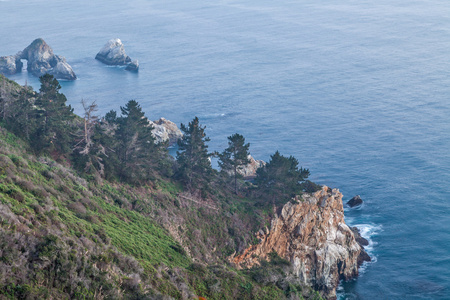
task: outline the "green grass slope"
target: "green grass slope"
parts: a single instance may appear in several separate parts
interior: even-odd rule
[[[268,263],[262,268],[243,271],[238,271],[229,266],[225,258],[238,248],[247,246],[252,236],[239,231],[249,227],[251,222],[263,219],[250,209],[246,199],[228,199],[226,193],[216,193],[221,202],[209,203],[195,203],[193,198],[186,196],[180,186],[170,180],[161,178],[148,187],[138,187],[117,183],[89,181],[79,176],[67,166],[63,166],[46,157],[36,157],[27,151],[28,145],[0,126],[0,299],[165,299],[195,299],[202,296],[208,299],[299,299],[303,296],[314,298],[318,296],[309,289],[286,282],[283,278],[285,265],[276,262]]]

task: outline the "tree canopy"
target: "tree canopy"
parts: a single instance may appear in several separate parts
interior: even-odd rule
[[[228,146],[219,156],[219,165],[222,170],[230,172],[233,172],[234,180],[234,186],[235,194],[237,194],[237,179],[239,175],[238,170],[241,167],[246,165],[251,162],[248,158],[250,154],[249,151],[250,143],[245,144],[245,139],[241,134],[236,133],[228,137]]]
[[[36,115],[36,130],[33,142],[34,147],[37,152],[47,151],[48,152],[55,150],[61,153],[65,153],[69,151],[71,143],[72,120],[74,119],[73,108],[66,105],[67,98],[59,91],[61,87],[58,81],[51,75],[47,74],[40,77],[41,87],[37,98],[35,102],[37,108]]]
[[[141,180],[147,180],[152,177],[152,172],[156,169],[159,162],[167,151],[161,145],[157,145],[152,134],[153,127],[145,115],[137,101],[131,99],[124,107],[120,107],[122,115],[114,120],[117,125],[115,133],[116,144],[114,148],[119,162],[119,175],[121,179],[131,182],[137,182]]]
[[[183,138],[178,141],[179,151],[177,151],[178,172],[177,173],[178,176],[188,188],[193,189],[197,188],[200,189],[205,189],[211,177],[213,171],[210,160],[211,154],[208,153],[208,148],[207,144],[210,140],[205,133],[205,127],[203,127],[199,124],[199,120],[196,116],[188,125],[181,124],[180,128],[184,133]]]
[[[278,150],[271,157],[270,161],[263,167],[258,169],[256,174],[255,183],[258,185],[258,189],[264,193],[271,196],[278,201],[282,201],[302,192],[302,183],[310,174],[309,169],[298,168],[299,161],[293,156],[286,157],[280,154]]]

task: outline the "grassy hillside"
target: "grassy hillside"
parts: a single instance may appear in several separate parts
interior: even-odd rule
[[[211,184],[211,193],[206,198],[185,190],[180,183],[171,178],[158,175],[146,183],[137,186],[117,181],[99,180],[73,170],[69,161],[56,162],[47,155],[34,155],[29,144],[0,126],[0,299],[170,299],[196,299],[200,296],[210,299],[295,299],[319,297],[311,289],[295,284],[295,279],[284,276],[289,268],[285,261],[275,259],[259,268],[237,271],[228,262],[228,256],[245,248],[255,242],[253,232],[267,225],[269,208],[256,208],[254,201],[243,196],[236,196],[226,187],[225,179],[218,179]],[[0,84],[14,96],[22,87],[0,76]]]

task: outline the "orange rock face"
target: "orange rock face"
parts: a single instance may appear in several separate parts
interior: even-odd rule
[[[269,254],[273,251],[277,252],[279,256],[291,262],[293,272],[301,283],[320,291],[321,295],[328,299],[336,299],[336,288],[340,279],[349,279],[358,275],[358,267],[357,262],[362,248],[355,240],[353,233],[345,223],[342,199],[342,195],[338,189],[332,189],[325,187],[312,195],[306,194],[299,198],[284,205],[278,212],[271,222],[271,229],[264,232],[260,230],[256,235],[260,240],[259,244],[251,246],[240,255],[230,258],[238,267],[248,268],[255,264],[259,264],[260,259],[269,260]]]

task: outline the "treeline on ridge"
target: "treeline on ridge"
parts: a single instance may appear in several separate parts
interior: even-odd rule
[[[208,152],[208,138],[197,117],[187,124],[180,124],[184,137],[178,141],[178,151],[175,159],[168,154],[168,144],[164,142],[156,143],[152,132],[153,128],[137,101],[131,100],[120,108],[120,115],[112,110],[103,117],[97,116],[97,104],[82,101],[84,112],[82,118],[75,115],[71,106],[66,104],[67,98],[60,92],[61,86],[51,74],[40,77],[41,86],[38,92],[34,92],[31,87],[20,87],[4,78],[0,87],[0,124],[27,142],[34,153],[38,155],[49,155],[57,161],[69,164],[83,175],[98,181],[105,179],[137,185],[145,185],[160,177],[171,178],[182,183],[187,190],[200,193],[204,197],[214,192],[214,188],[226,186],[233,190],[236,195],[239,191],[247,196],[277,204],[284,202],[302,191],[313,192],[321,187],[306,179],[310,176],[309,170],[300,167],[297,159],[292,156],[286,157],[276,151],[266,165],[258,169],[252,184],[241,180],[238,170],[248,164],[249,146],[242,135],[236,133],[228,137],[228,147],[221,153]],[[220,172],[212,168],[210,158],[215,155],[219,160]]]

